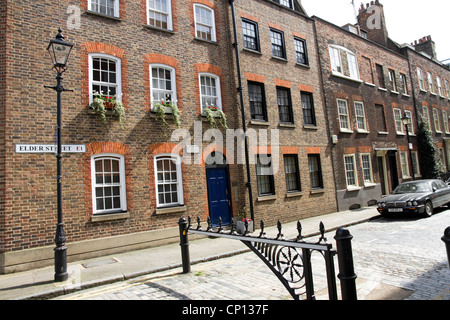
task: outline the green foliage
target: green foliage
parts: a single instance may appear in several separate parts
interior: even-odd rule
[[[423,122],[420,122],[417,137],[421,172],[423,179],[430,179],[439,178],[440,173],[441,161],[439,155],[439,151],[434,140],[430,131],[427,124]]]

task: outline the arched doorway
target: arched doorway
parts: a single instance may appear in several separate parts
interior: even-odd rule
[[[219,152],[213,151],[205,160],[206,175],[207,181],[208,199],[209,213],[213,226],[219,226],[219,216],[222,220],[222,225],[229,225],[231,222],[231,202],[229,178],[229,168],[225,156]]]

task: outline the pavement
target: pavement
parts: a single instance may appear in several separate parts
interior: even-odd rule
[[[58,283],[54,282],[54,266],[11,274],[0,275],[0,300],[42,300],[114,282],[123,281],[145,275],[175,269],[182,271],[180,243],[175,243],[146,249],[133,251],[68,263],[69,280]],[[303,236],[308,237],[319,235],[319,223],[323,222],[326,232],[361,223],[380,217],[375,207],[354,210],[337,212],[301,220]],[[250,251],[241,241],[221,238],[189,238],[191,265],[231,256]],[[287,240],[297,237],[297,221],[289,223],[282,224],[282,232]],[[276,226],[264,228],[267,236],[275,238],[278,232]],[[258,230],[253,234],[258,235]],[[71,243],[67,243],[68,249]]]

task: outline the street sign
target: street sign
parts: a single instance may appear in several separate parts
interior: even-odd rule
[[[56,153],[57,151],[57,146],[55,145],[49,145],[27,144],[16,144],[15,147],[15,152],[18,153]],[[63,145],[62,144],[61,149],[63,153],[85,153],[86,151],[86,146],[84,145]]]

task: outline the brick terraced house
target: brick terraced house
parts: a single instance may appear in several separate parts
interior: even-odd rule
[[[0,0],[0,74],[1,149],[0,172],[0,273],[8,273],[52,264],[56,221],[56,162],[53,154],[40,152],[30,153],[20,152],[32,146],[55,144],[56,108],[56,93],[43,85],[54,85],[56,73],[52,70],[46,47],[61,26],[66,40],[74,44],[63,82],[64,87],[75,91],[63,93],[62,124],[62,144],[67,145],[85,145],[86,153],[63,153],[63,219],[69,261],[147,247],[178,240],[178,220],[184,216],[200,216],[203,222],[209,215],[216,226],[220,217],[225,225],[250,207],[245,160],[242,164],[242,123],[233,35],[233,25],[230,2],[221,0],[114,0],[46,1]],[[271,224],[336,211],[336,205],[326,121],[324,117],[313,22],[297,1],[256,1],[236,2],[239,53],[241,57],[245,115],[248,128],[260,143],[250,144],[250,164],[254,211],[248,213],[257,221],[262,219]],[[121,102],[125,110],[125,122],[120,122],[113,111],[98,114],[95,109],[101,94]],[[225,114],[230,132],[221,127],[221,114]],[[181,113],[177,129],[176,110],[173,104]],[[262,143],[267,132],[269,145]],[[278,163],[265,161],[279,158]]]
[[[381,4],[377,1],[372,3],[381,15],[382,29],[366,28],[370,17],[369,4],[360,8],[358,25],[336,26],[317,17],[309,17],[299,0],[73,0],[51,1],[0,0],[0,274],[52,265],[56,222],[56,166],[54,154],[43,151],[55,144],[56,116],[56,94],[43,85],[54,86],[56,76],[46,49],[60,26],[66,39],[74,45],[63,81],[64,88],[74,90],[62,94],[62,144],[82,147],[84,152],[65,152],[62,159],[63,215],[68,262],[178,241],[178,222],[181,217],[191,216],[226,225],[246,212],[247,218],[272,224],[370,205],[401,182],[410,179],[411,167],[420,176],[420,152],[417,148],[415,132],[427,106],[434,139],[442,149],[444,163],[449,165],[448,131],[449,69],[437,61],[424,45],[399,45],[388,38]],[[407,156],[409,149],[401,117],[409,115],[413,159],[412,164]],[[111,99],[125,109],[123,122],[114,110],[102,109]],[[433,86],[427,82],[430,73]]]
[[[342,28],[316,17],[316,26],[321,62],[324,89],[331,136],[334,144],[332,150],[338,206],[340,210],[345,210],[372,205],[384,194],[388,194],[401,182],[411,178],[407,140],[404,126],[401,119],[406,113],[411,120],[409,127],[413,149],[414,166],[417,166],[417,144],[415,140],[416,125],[416,116],[411,90],[411,81],[408,61],[406,57],[388,48],[364,37],[364,30],[358,26],[348,24]]]

